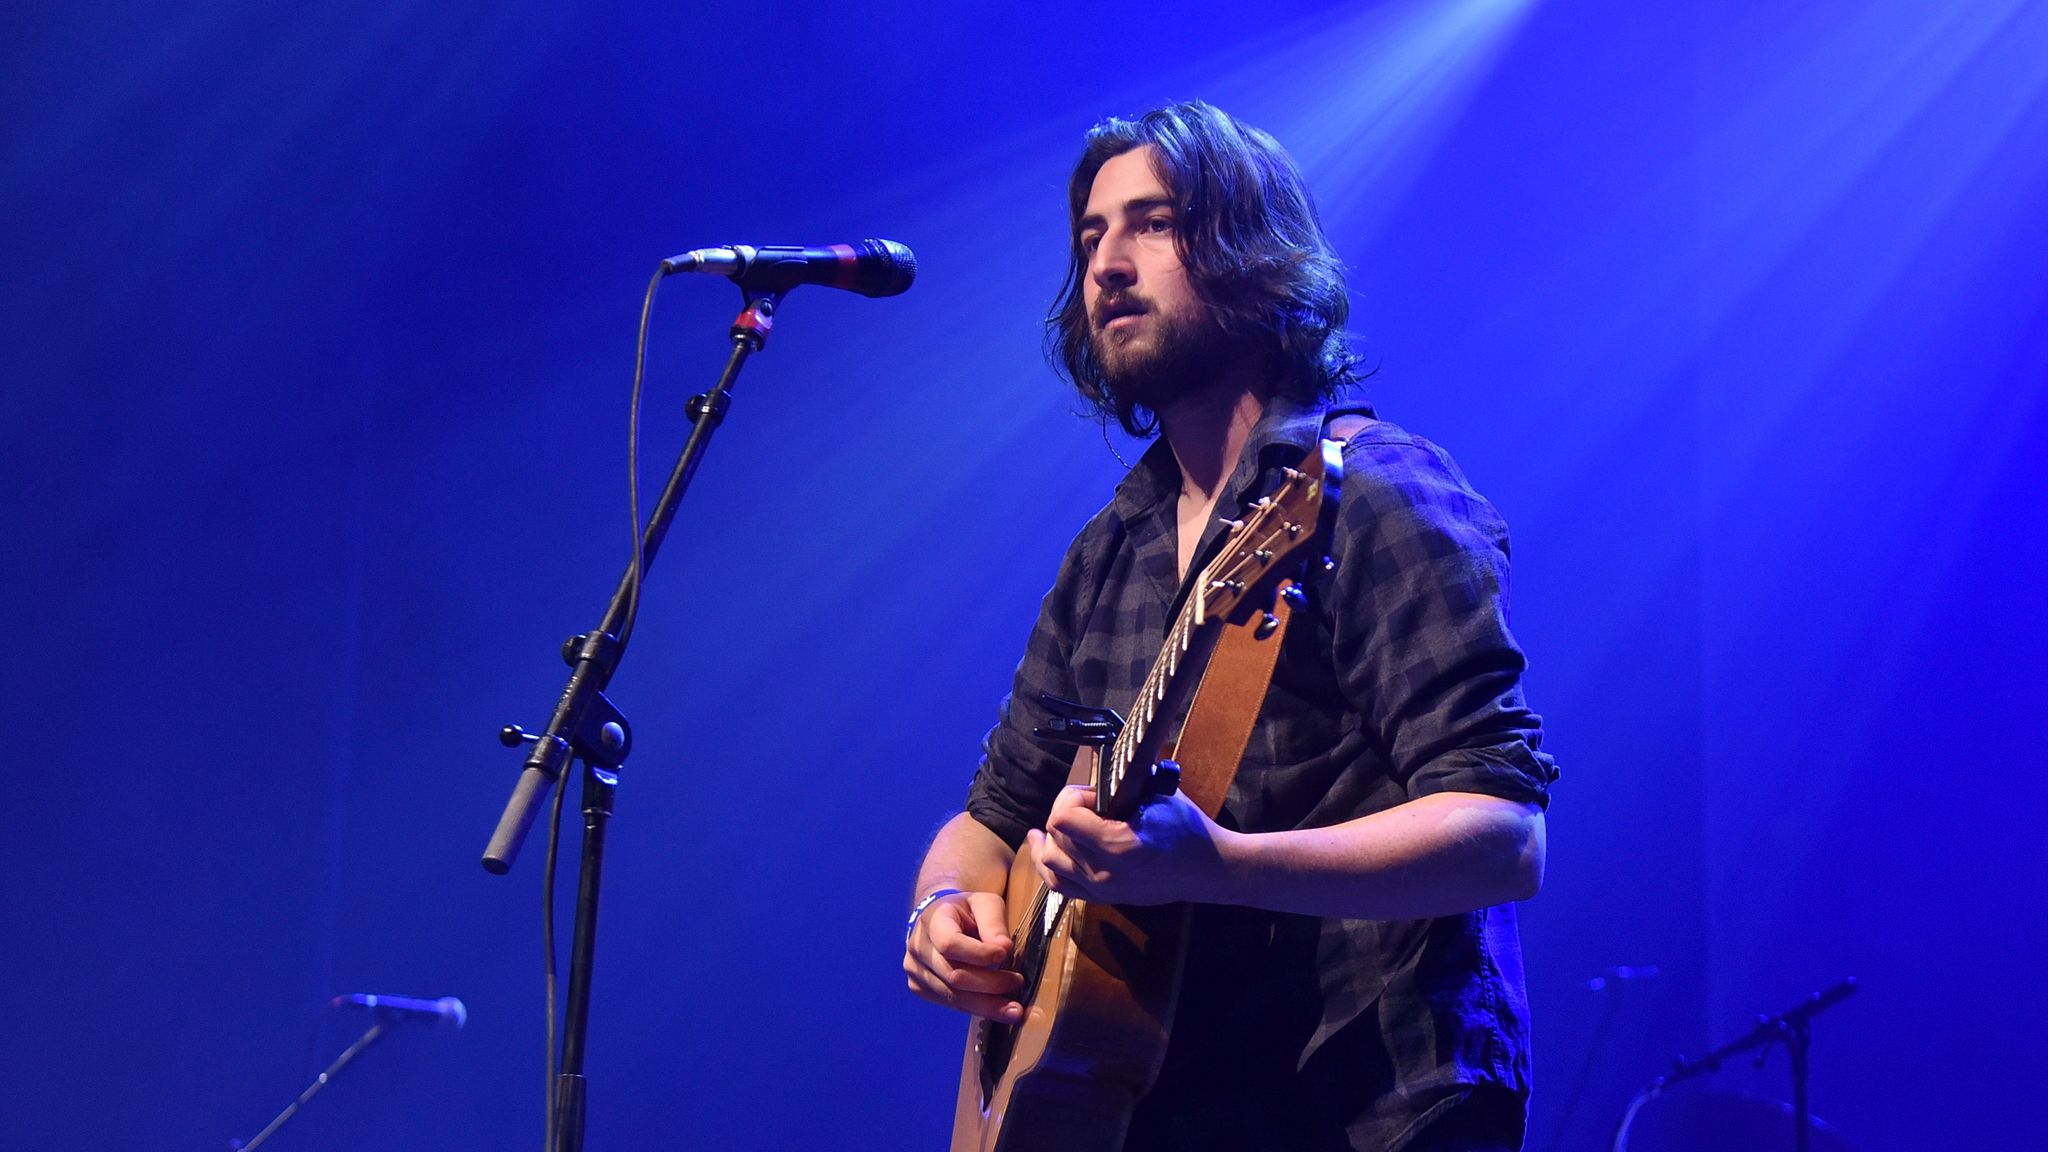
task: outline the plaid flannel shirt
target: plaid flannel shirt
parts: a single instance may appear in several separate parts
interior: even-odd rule
[[[1309,609],[1298,611],[1219,822],[1249,832],[1333,825],[1439,791],[1476,792],[1545,806],[1556,771],[1518,684],[1525,662],[1507,627],[1508,541],[1504,523],[1440,448],[1383,421],[1349,439],[1330,572],[1311,572]],[[1327,919],[1200,905],[1166,1066],[1133,1125],[1130,1147],[1255,1148],[1353,1147],[1391,1150],[1477,1089],[1512,1106],[1515,1139],[1529,1083],[1527,1010],[1512,906],[1422,922]],[[1068,774],[1072,749],[1031,735],[1046,720],[1040,693],[1127,712],[1169,628],[1177,595],[1177,465],[1164,442],[1154,444],[1072,543],[1048,594],[971,788],[966,810],[1015,848],[1043,820]],[[1226,512],[1270,489],[1278,468],[1297,464],[1338,410],[1276,399],[1251,435],[1217,508]],[[1193,571],[1221,533],[1211,525]]]

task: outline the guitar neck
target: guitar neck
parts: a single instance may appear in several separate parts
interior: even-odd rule
[[[1265,608],[1278,593],[1283,570],[1313,554],[1328,540],[1336,487],[1342,476],[1341,456],[1335,443],[1321,440],[1305,456],[1299,468],[1286,468],[1277,492],[1253,503],[1243,521],[1230,521],[1224,547],[1198,574],[1108,754],[1098,763],[1095,778],[1097,812],[1106,818],[1129,819],[1145,801],[1153,784],[1151,771],[1167,728],[1182,721],[1227,619],[1242,622],[1262,612],[1270,626],[1273,618]]]
[[[1171,728],[1184,717],[1193,690],[1199,684],[1222,627],[1221,621],[1206,615],[1206,597],[1212,574],[1206,567],[1167,635],[1166,641],[1141,687],[1117,739],[1096,766],[1097,813],[1107,818],[1129,819],[1145,801],[1149,777],[1138,769],[1149,769]]]

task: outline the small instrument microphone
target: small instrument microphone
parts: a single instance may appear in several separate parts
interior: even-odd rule
[[[330,1008],[359,1007],[371,1010],[385,1016],[400,1019],[428,1020],[449,1023],[459,1030],[467,1021],[467,1008],[459,998],[449,996],[433,1000],[374,994],[347,994],[335,996],[330,1003]]]
[[[1661,976],[1660,968],[1653,965],[1623,965],[1611,967],[1602,974],[1583,982],[1582,987],[1588,991],[1600,991],[1612,986],[1624,983],[1651,980]]]

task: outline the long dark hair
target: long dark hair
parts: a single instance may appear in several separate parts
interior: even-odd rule
[[[1225,335],[1264,346],[1268,381],[1275,390],[1306,402],[1327,399],[1359,379],[1358,360],[1342,331],[1350,309],[1338,259],[1327,240],[1298,168],[1274,138],[1204,102],[1190,101],[1150,111],[1133,120],[1108,118],[1092,127],[1068,185],[1071,255],[1059,301],[1047,324],[1047,353],[1094,411],[1141,438],[1157,430],[1157,415],[1112,391],[1093,352],[1083,290],[1088,258],[1078,244],[1078,227],[1099,169],[1112,157],[1148,145],[1157,149],[1157,174],[1176,201],[1175,245],[1193,286]]]

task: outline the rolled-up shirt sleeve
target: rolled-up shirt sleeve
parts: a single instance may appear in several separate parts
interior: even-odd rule
[[[1033,730],[1050,719],[1041,702],[1043,694],[1071,700],[1077,698],[1071,664],[1078,624],[1077,601],[1091,584],[1088,540],[1100,530],[1093,520],[1068,549],[1053,587],[1045,596],[1008,696],[1001,703],[998,719],[983,740],[983,756],[969,790],[965,811],[1017,850],[1029,829],[1042,826],[1058,793],[1068,780],[1074,749],[1033,736]]]
[[[1520,681],[1527,662],[1509,630],[1509,545],[1505,523],[1439,448],[1405,434],[1377,438],[1370,430],[1347,445],[1331,582],[1333,655],[1341,690],[1367,726],[1409,798],[1439,792],[1474,792],[1545,806],[1557,767],[1541,748],[1541,719],[1523,700]]]

